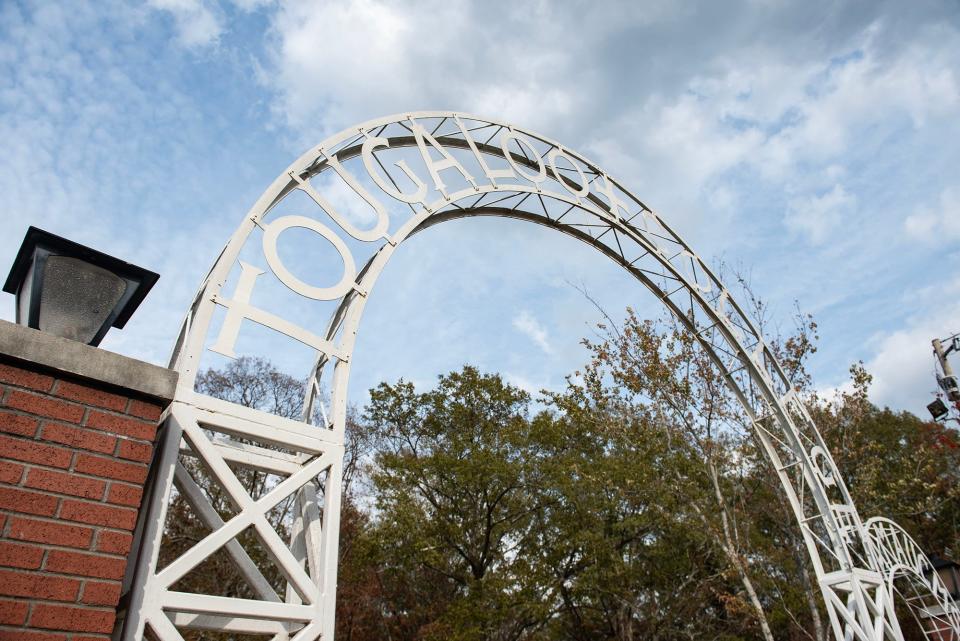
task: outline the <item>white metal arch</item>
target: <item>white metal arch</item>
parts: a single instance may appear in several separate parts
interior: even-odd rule
[[[884,517],[872,517],[865,522],[865,527],[884,572],[886,584],[885,601],[882,605],[892,611],[895,605],[893,600],[896,595],[901,596],[925,631],[927,637],[936,640],[957,638],[956,632],[960,627],[960,613],[943,583],[939,579],[936,569],[917,543],[893,521]],[[908,595],[897,587],[897,580],[907,578]],[[891,619],[897,616],[892,612]]]
[[[333,637],[341,469],[350,363],[366,298],[398,245],[412,234],[449,219],[470,216],[506,216],[545,225],[590,244],[635,276],[669,308],[707,351],[747,413],[788,498],[804,538],[837,640],[903,639],[895,616],[890,568],[903,564],[896,549],[923,555],[897,525],[887,521],[869,528],[862,522],[822,438],[759,331],[711,270],[661,218],[591,161],[549,139],[499,122],[454,112],[422,112],[376,119],[337,134],[301,156],[269,187],[242,221],[203,283],[186,318],[171,362],[182,378],[166,422],[140,534],[140,554],[130,590],[122,639],[140,639],[146,629],[164,641],[182,638],[177,628],[201,628],[265,634],[298,641]],[[303,422],[289,420],[198,394],[192,389],[204,349],[230,356],[246,320],[283,333],[317,354],[306,392]],[[279,236],[294,227],[310,230],[332,244],[342,261],[337,282],[325,288],[306,283],[287,269],[276,250]],[[318,333],[250,302],[259,277],[270,273],[298,297],[337,304],[328,325]],[[175,583],[221,549],[228,553],[258,599],[238,599],[176,592]],[[208,536],[164,568],[158,566],[163,524],[174,487],[211,531]],[[237,514],[224,522],[179,459],[187,456],[197,458],[232,500]],[[286,593],[278,596],[235,537],[252,527],[287,581]],[[359,228],[355,218],[325,196],[318,178],[335,175],[374,215],[374,225]],[[278,481],[264,496],[250,497],[232,470],[245,467],[270,472]],[[296,508],[290,541],[284,541],[267,521],[267,512],[289,497],[296,497]],[[936,574],[928,583],[948,628],[960,633],[960,620]],[[310,214],[271,215],[296,190],[316,204]],[[264,267],[240,260],[241,252],[256,237],[261,239]],[[329,409],[317,393],[323,379],[332,391]],[[233,292],[223,292],[231,272],[237,278]],[[319,406],[322,425],[309,424],[315,407]],[[361,263],[353,254],[366,246],[369,256]],[[395,161],[390,168],[382,159],[389,149]],[[216,309],[226,309],[225,318],[214,323]]]

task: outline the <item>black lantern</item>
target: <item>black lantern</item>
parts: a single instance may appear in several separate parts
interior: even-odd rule
[[[949,413],[949,410],[945,403],[940,398],[936,398],[935,400],[927,405],[927,408],[934,420],[934,421],[938,421],[944,417]]]
[[[155,273],[58,236],[31,226],[28,230],[2,290],[16,295],[16,323],[55,335],[97,346],[111,327],[122,328],[160,276]]]

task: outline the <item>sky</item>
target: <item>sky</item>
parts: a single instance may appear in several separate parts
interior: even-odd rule
[[[159,364],[167,360],[182,316],[219,250],[263,190],[302,152],[342,129],[375,117],[415,110],[456,110],[507,121],[561,142],[591,158],[662,216],[709,262],[726,264],[749,275],[753,288],[770,306],[771,331],[790,331],[795,308],[811,313],[819,323],[820,348],[809,364],[819,390],[841,388],[851,364],[862,360],[875,378],[870,394],[876,403],[923,414],[935,388],[930,340],[960,331],[960,6],[953,2],[903,1],[566,2],[162,0],[143,1],[0,2],[0,212],[7,232],[0,236],[0,265],[10,265],[28,226],[37,226],[157,271],[162,277],[126,328],[109,333],[103,347]],[[351,399],[361,405],[370,386],[402,377],[427,387],[440,374],[471,362],[529,390],[556,389],[588,357],[579,340],[590,335],[601,314],[583,291],[616,319],[629,304],[650,317],[659,313],[649,294],[590,249],[556,233],[519,222],[479,219],[440,224],[401,246],[368,302],[354,360]],[[3,295],[0,318],[13,320],[13,296]],[[261,354],[286,365],[284,353]]]

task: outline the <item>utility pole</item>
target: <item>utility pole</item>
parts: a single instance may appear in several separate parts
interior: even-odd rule
[[[960,349],[960,337],[956,336],[950,338],[951,342],[946,349],[940,339],[933,339],[932,343],[934,351],[944,376],[937,375],[938,381],[940,386],[946,394],[948,399],[960,410],[960,384],[946,356],[951,352]]]

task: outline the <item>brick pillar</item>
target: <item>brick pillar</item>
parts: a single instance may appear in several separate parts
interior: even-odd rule
[[[171,399],[177,378],[173,372],[99,349],[0,321],[0,641],[105,641],[110,638],[151,457],[158,420]]]

